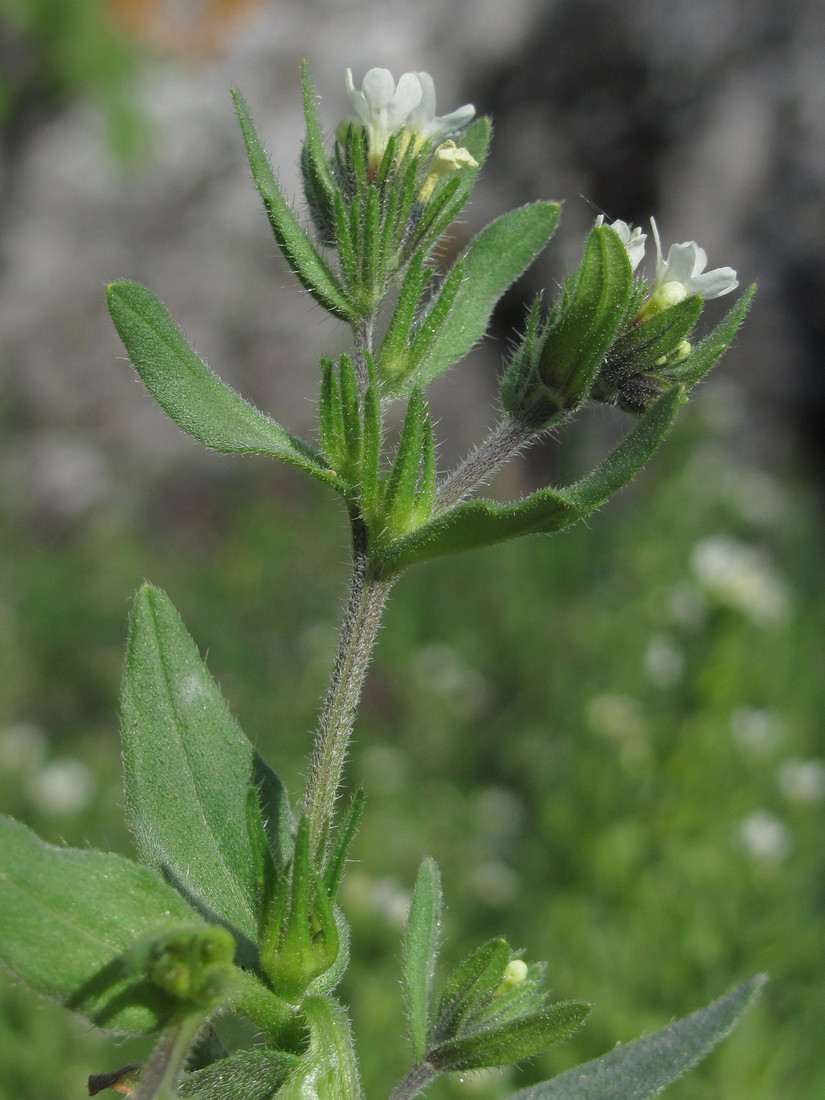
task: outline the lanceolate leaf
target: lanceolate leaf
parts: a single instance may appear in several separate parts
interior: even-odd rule
[[[581,1065],[553,1079],[516,1092],[508,1100],[646,1100],[657,1096],[703,1058],[730,1033],[753,1002],[766,981],[765,976],[757,976],[705,1008],[649,1036],[615,1048],[601,1058]]]
[[[237,1100],[241,1097],[245,1100],[270,1100],[291,1071],[299,1064],[299,1056],[285,1052],[261,1049],[241,1051],[213,1063],[207,1067],[185,1074],[178,1089],[180,1096],[199,1098],[207,1096],[212,1100]]]
[[[519,503],[508,505],[479,501],[460,504],[442,516],[389,543],[377,564],[379,574],[388,576],[416,562],[442,555],[493,544],[525,535],[558,531],[585,517],[631,480],[660,445],[683,400],[683,390],[675,386],[656,401],[612,452],[589,475],[568,488],[540,490]]]
[[[545,246],[555,230],[561,209],[557,203],[539,202],[509,212],[491,223],[477,235],[460,256],[464,270],[464,279],[450,310],[429,350],[410,377],[387,380],[387,395],[396,396],[410,392],[413,388],[426,386],[466,354],[484,334],[494,307],[506,290],[526,269]]]
[[[241,963],[254,967],[256,960],[260,868],[247,827],[246,807],[250,785],[256,785],[276,866],[283,866],[290,856],[290,815],[283,787],[236,724],[170,600],[158,589],[145,584],[137,593],[131,621],[122,696],[123,747],[127,812],[141,859],[156,869],[208,918],[229,928],[235,934]]]
[[[130,860],[111,853],[55,847],[45,843],[22,824],[0,816],[0,960],[29,987],[64,1004],[101,1027],[131,1033],[146,1033],[164,1025],[179,1003],[126,965],[123,955],[142,937],[189,928],[201,919],[188,903],[154,872]]]
[[[182,429],[209,448],[225,453],[255,452],[277,457],[301,469],[313,477],[339,490],[341,486],[322,457],[309,445],[287,431],[249,403],[218,378],[192,349],[162,303],[146,288],[134,282],[119,281],[107,288],[107,302],[112,319],[134,366],[149,391],[161,407]]]
[[[233,97],[255,183],[262,197],[277,243],[290,267],[306,290],[328,311],[345,320],[350,320],[354,317],[349,303],[338,281],[306,235],[274,176],[269,160],[252,121],[247,104],[239,91],[233,90]]]
[[[430,1009],[435,968],[438,954],[442,905],[442,893],[438,865],[428,856],[421,864],[412,897],[404,941],[403,976],[413,1049],[414,1062],[421,1062],[426,1052],[430,1021]]]
[[[727,349],[741,324],[755,294],[756,286],[752,285],[743,295],[708,336],[699,344],[686,361],[677,368],[674,372],[680,383],[689,389],[699,381],[710,371]]]
[[[535,1056],[554,1043],[566,1038],[579,1028],[592,1007],[584,1002],[561,1002],[549,1006],[541,1012],[512,1020],[497,1027],[481,1030],[446,1041],[428,1053],[428,1061],[443,1071],[475,1069],[512,1064],[524,1058]]]

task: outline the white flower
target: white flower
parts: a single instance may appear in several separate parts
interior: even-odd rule
[[[621,220],[616,219],[608,225],[619,237],[625,247],[631,267],[631,271],[635,271],[644,256],[647,235],[642,232],[640,227],[635,227]],[[596,217],[595,226],[598,227],[604,225],[604,215],[600,214]]]
[[[355,112],[367,131],[371,160],[382,156],[391,135],[407,130],[419,147],[425,141],[438,141],[465,126],[475,114],[474,106],[468,104],[445,116],[435,116],[436,99],[434,83],[430,75],[424,72],[403,73],[396,84],[391,73],[387,69],[373,68],[366,73],[360,91],[355,88],[350,68],[346,72],[347,90]]]
[[[651,225],[657,252],[656,276],[654,289],[648,304],[655,303],[655,308],[647,312],[656,312],[676,304],[689,296],[698,295],[704,299],[717,298],[730,292],[738,286],[737,272],[728,266],[706,271],[707,253],[693,241],[671,245],[666,259],[663,258],[660,239],[655,219],[651,218]]]

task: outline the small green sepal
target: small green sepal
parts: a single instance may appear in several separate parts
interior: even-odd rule
[[[339,937],[332,904],[310,853],[309,822],[303,815],[298,828],[293,856],[288,873],[281,877],[262,917],[259,944],[260,965],[276,995],[293,1004],[298,1004],[313,979],[333,965],[339,953]]]

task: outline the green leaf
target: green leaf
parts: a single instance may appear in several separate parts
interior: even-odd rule
[[[756,286],[752,285],[740,298],[734,306],[706,338],[701,342],[684,362],[673,369],[673,377],[687,389],[691,388],[709,372],[728,348],[744,318],[756,292]]]
[[[566,1038],[579,1028],[593,1006],[583,1002],[561,1002],[545,1008],[542,1012],[512,1020],[498,1027],[480,1030],[472,1034],[464,1034],[440,1044],[427,1054],[428,1061],[443,1072],[509,1065],[542,1052],[552,1044]]]
[[[107,303],[113,322],[135,368],[152,396],[177,425],[207,447],[223,453],[260,453],[279,458],[338,490],[342,488],[321,456],[305,442],[287,431],[249,403],[218,378],[191,348],[162,303],[146,288],[134,282],[120,281],[107,287]]]
[[[137,593],[131,619],[122,697],[123,748],[127,813],[141,859],[156,869],[213,922],[224,924],[235,936],[242,965],[256,966],[260,868],[247,829],[246,805],[250,785],[257,787],[271,848],[279,865],[287,863],[291,849],[289,808],[283,787],[236,724],[175,609],[164,593],[146,584]]]
[[[181,1096],[195,1098],[208,1096],[212,1100],[237,1100],[241,1097],[245,1100],[271,1100],[292,1070],[299,1064],[299,1056],[285,1052],[261,1049],[240,1051],[226,1058],[221,1059],[202,1069],[187,1073],[183,1077],[178,1090]]]
[[[593,471],[565,490],[565,494],[584,517],[598,507],[632,480],[662,443],[679,409],[685,402],[684,390],[679,386],[674,386],[655,401],[634,427]]]
[[[165,1025],[180,1003],[127,964],[125,956],[140,938],[189,928],[200,919],[188,903],[153,871],[121,856],[97,851],[53,847],[10,818],[0,817],[0,956],[7,967],[33,990],[57,1000],[101,1027],[123,1032],[146,1033]]]
[[[430,1009],[434,976],[438,954],[442,907],[442,896],[439,867],[430,856],[422,861],[413,892],[406,928],[402,965],[403,979],[412,1040],[414,1062],[420,1062],[426,1054],[430,1025]]]
[[[730,1033],[758,995],[767,980],[763,974],[743,984],[703,1009],[651,1035],[625,1045],[619,1045],[602,1057],[579,1066],[553,1079],[516,1092],[508,1100],[647,1100],[658,1095],[707,1055],[716,1045]]]
[[[375,563],[376,575],[389,576],[414,563],[438,556],[489,545],[532,534],[547,534],[559,531],[585,517],[631,480],[662,442],[683,400],[683,391],[677,386],[661,396],[650,408],[618,445],[591,473],[572,486],[557,490],[551,489],[540,490],[522,501],[511,505],[474,501],[458,505],[443,515],[405,535],[392,540],[383,550]]]
[[[276,241],[285,259],[303,287],[328,311],[346,321],[354,319],[353,310],[336,277],[309,240],[275,178],[269,160],[252,121],[247,104],[240,92],[233,89],[233,97],[255,183],[262,197]]]
[[[459,257],[464,269],[464,279],[445,321],[423,360],[412,375],[386,382],[386,395],[397,396],[408,393],[414,388],[426,386],[464,356],[485,333],[494,307],[506,290],[526,269],[544,247],[554,232],[560,215],[560,207],[557,203],[539,202],[512,211],[495,220],[479,233]]]

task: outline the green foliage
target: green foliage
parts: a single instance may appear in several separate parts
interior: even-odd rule
[[[247,830],[246,805],[250,785],[259,791],[270,844],[279,865],[287,862],[290,851],[290,812],[283,787],[236,724],[169,599],[158,590],[144,584],[136,596],[131,621],[122,696],[123,749],[127,814],[141,859],[178,887],[211,921],[225,923],[236,937],[240,959],[247,967],[256,963],[260,871]]]
[[[107,290],[107,301],[112,319],[138,373],[155,400],[182,429],[206,446],[223,453],[254,452],[280,458],[328,485],[339,488],[335,477],[318,454],[307,444],[282,428],[225,385],[192,350],[160,301],[147,289],[136,283],[121,281],[110,285]]]
[[[418,339],[419,357],[415,355],[416,335],[412,340],[408,363],[401,367],[397,350],[390,360],[389,376],[383,384],[387,394],[394,395],[406,393],[412,388],[426,386],[469,352],[486,331],[495,305],[509,287],[526,269],[550,240],[558,224],[561,209],[557,203],[538,202],[510,212],[493,221],[473,239],[456,261],[457,280],[454,286],[446,279],[445,289],[449,286],[449,306],[438,319],[437,329],[426,343]],[[415,333],[426,323],[426,317]]]
[[[96,851],[54,847],[44,843],[23,825],[4,817],[0,819],[0,880],[3,900],[0,909],[0,956],[7,967],[31,988],[58,1001],[103,1028],[129,1033],[152,1032],[169,1020],[180,1006],[177,991],[157,982],[130,952],[139,938],[175,935],[192,936],[192,924],[199,916],[186,901],[153,872],[119,856]]]
[[[596,1061],[579,1066],[555,1079],[517,1092],[510,1100],[647,1100],[658,1095],[708,1054],[711,1049],[730,1033],[751,1005],[765,983],[765,976],[752,979],[705,1008],[651,1035],[615,1049]]]
[[[424,1057],[430,1032],[430,1009],[442,918],[442,895],[439,869],[435,861],[428,857],[421,864],[412,897],[404,939],[403,976],[414,1061],[421,1061]]]
[[[345,320],[353,316],[353,310],[332,271],[307,237],[275,178],[266,153],[252,121],[246,102],[238,91],[232,92],[255,184],[261,195],[277,243],[288,263],[303,287],[327,310]]]
[[[431,258],[443,233],[468,199],[490,138],[486,119],[458,134],[472,107],[439,120],[427,74],[408,74],[390,96],[386,72],[374,70],[354,100],[360,119],[342,122],[333,151],[326,151],[311,75],[302,65],[306,136],[300,161],[314,236],[307,234],[278,184],[242,96],[233,93],[246,151],[276,242],[302,287],[352,331],[353,353],[321,364],[320,454],[226,387],[193,352],[161,302],[131,281],[111,284],[106,295],[113,320],[140,377],[159,404],[181,428],[215,451],[268,453],[340,492],[345,497],[354,551],[350,599],[321,716],[301,811],[293,818],[284,788],[236,723],[177,613],[163,592],[144,584],[134,600],[122,689],[122,736],[127,815],[144,868],[115,856],[51,848],[9,820],[2,827],[10,842],[2,872],[9,886],[0,923],[1,955],[30,985],[106,1027],[161,1032],[151,1055],[136,1072],[136,1100],[166,1100],[174,1094],[224,1096],[228,1086],[254,1098],[358,1100],[360,1088],[348,1017],[331,995],[349,960],[349,927],[335,899],[364,803],[359,793],[339,820],[341,777],[368,662],[390,585],[408,565],[457,551],[560,530],[587,516],[630,481],[659,447],[686,395],[726,349],[746,313],[748,294],[693,353],[686,341],[702,309],[695,298],[649,319],[644,282],[634,277],[625,233],[599,224],[589,233],[582,261],[545,321],[537,304],[501,382],[505,415],[490,435],[450,476],[439,478],[430,410],[422,391],[482,339],[499,298],[545,246],[558,224],[559,204],[539,202],[503,215],[477,234],[439,281]],[[434,860],[423,861],[413,896],[402,957],[414,1061],[393,1100],[409,1100],[438,1074],[504,1066],[537,1056],[578,1030],[592,1006],[578,999],[549,1002],[542,986],[548,966],[524,963],[499,935],[468,951],[434,997],[442,915],[440,874]],[[502,464],[592,399],[619,403],[639,419],[602,462],[563,489],[542,488],[516,503],[467,500]],[[654,1095],[725,1036],[756,993],[756,980],[687,1020],[606,1057],[569,1090],[564,1077],[535,1087],[530,1096],[571,1095],[588,1076],[628,1097]],[[260,1057],[225,1048],[210,1030],[200,1067],[184,1075],[190,1049],[218,1012],[246,1018],[267,1048]],[[384,449],[385,413],[396,397],[407,398],[406,417],[390,448]],[[93,1088],[119,1084],[126,1070],[93,1079]],[[435,142],[453,132],[467,146]]]
[[[559,531],[585,517],[631,480],[660,445],[683,401],[682,391],[677,387],[657,401],[634,428],[593,471],[568,488],[560,490],[543,489],[514,505],[501,505],[480,501],[461,504],[417,529],[412,534],[392,541],[379,559],[378,568],[381,573],[390,575],[420,560],[484,546],[526,535]]]

